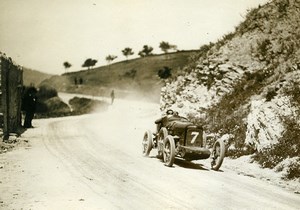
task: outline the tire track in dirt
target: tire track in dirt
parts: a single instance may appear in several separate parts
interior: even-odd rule
[[[60,134],[64,130],[65,124],[69,124],[69,122],[63,122],[55,123],[51,123],[47,129],[49,134],[49,129],[52,130],[52,136],[47,137],[49,142],[45,143],[52,154],[55,153],[57,158],[64,162],[70,172],[77,177],[79,181],[89,186],[92,191],[98,195],[112,201],[116,206],[114,207],[119,208],[124,207],[124,202],[121,207],[116,204],[121,200],[126,201],[128,197],[138,198],[139,202],[131,202],[125,204],[129,207],[125,209],[137,209],[144,208],[148,205],[149,207],[157,209],[161,206],[167,206],[185,209],[191,209],[192,207],[184,204],[185,202],[178,199],[172,199],[158,189],[151,188],[151,180],[146,184],[135,175],[114,164],[107,162],[112,160],[111,155],[108,161],[99,158],[99,153],[103,153],[102,156],[108,156],[111,152],[118,153],[117,157],[119,160],[130,159],[130,157],[117,149],[114,150],[106,145],[101,143],[101,141],[97,141],[97,148],[101,148],[101,151],[95,151],[94,144],[93,144],[91,149],[89,145],[95,138],[96,134],[89,131],[84,134],[80,133],[72,134],[74,139],[84,139],[84,147],[81,140],[76,141],[79,146],[72,143],[71,144],[67,143],[66,139],[61,139]],[[71,149],[72,147],[84,149],[81,152]],[[114,195],[112,200],[112,195],[107,195],[108,192],[113,190]],[[149,205],[149,200],[158,200],[150,205]],[[130,185],[131,190],[123,190]],[[106,186],[109,179],[111,183]],[[113,184],[115,189],[112,189],[111,184]],[[96,186],[101,186],[101,190]],[[65,132],[64,137],[68,136]],[[117,161],[119,163],[125,161]],[[73,173],[75,169],[77,173]],[[136,162],[133,159],[132,162]]]

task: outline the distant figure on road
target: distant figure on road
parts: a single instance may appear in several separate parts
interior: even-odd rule
[[[22,102],[22,109],[25,113],[24,125],[24,128],[32,128],[32,120],[34,116],[34,114],[36,110],[37,99],[36,95],[37,91],[35,87],[29,87],[25,92]]]
[[[115,96],[114,91],[113,89],[111,92],[111,104],[113,104]]]

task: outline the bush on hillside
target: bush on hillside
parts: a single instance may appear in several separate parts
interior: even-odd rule
[[[215,44],[211,42],[209,44],[205,44],[201,46],[199,52],[198,57],[200,58],[201,56],[204,60],[207,56],[207,54]]]
[[[37,116],[38,118],[51,117],[60,116],[61,113],[57,113],[57,110],[53,110],[53,107],[54,103],[49,104],[48,105],[47,100],[54,98],[58,98],[58,95],[57,90],[48,85],[43,85],[41,86],[40,86],[38,91],[37,94],[37,101],[36,110]],[[62,100],[54,100],[56,101],[55,106],[63,107],[68,106],[62,102],[60,101]],[[57,105],[57,103],[61,103],[60,102],[64,104]]]
[[[245,77],[247,81],[253,80],[254,82],[258,84],[263,82],[267,79],[274,74],[274,70],[271,68],[265,68],[267,69],[258,70],[254,72],[250,73],[251,72],[245,72]]]
[[[158,76],[162,79],[166,79],[170,77],[171,77],[172,73],[171,75],[171,71],[172,69],[168,67],[164,66],[163,69],[158,70]]]
[[[42,101],[45,100],[46,100],[53,97],[57,97],[58,95],[57,91],[56,89],[51,87],[47,85],[42,85],[41,87],[40,85],[37,95],[38,100]]]
[[[71,113],[69,106],[65,103],[58,97],[58,93],[56,89],[48,85],[43,85],[41,86],[40,86],[38,91],[37,94],[37,98],[36,117],[39,118],[59,117],[72,115],[74,113]]]
[[[286,15],[287,13],[287,12],[289,5],[290,5],[288,0],[283,0],[277,3],[277,10],[280,15],[280,17],[282,17]]]
[[[77,114],[85,114],[90,113],[96,110],[106,110],[108,107],[108,103],[103,101],[88,99],[89,98],[85,98],[73,97],[69,102],[73,110],[72,113],[76,115]]]
[[[136,77],[137,71],[138,70],[132,69],[131,70],[126,72],[124,75],[124,77],[130,78],[133,79]]]
[[[266,101],[271,101],[277,94],[278,93],[274,90],[269,90],[267,93],[266,97]]]
[[[292,162],[288,165],[287,172],[285,176],[286,179],[289,179],[300,178],[300,158],[299,158],[297,159],[295,160],[297,161]]]
[[[56,117],[67,116],[71,114],[69,106],[62,101],[61,100],[59,97],[52,97],[50,98],[45,100],[41,102],[42,101],[38,101],[37,108],[37,117],[40,118]]]
[[[36,107],[36,113],[38,114],[43,113],[47,113],[49,109],[45,103],[43,101],[37,100]]]
[[[235,34],[232,32],[229,33],[225,35],[223,35],[223,37],[216,42],[214,46],[215,46],[217,51],[218,50],[223,46],[226,44],[225,43],[233,39],[233,38]]]
[[[263,15],[259,13],[260,7],[258,8],[254,8],[248,11],[248,12],[245,18],[245,22],[244,20],[240,25],[236,27],[236,33],[242,35],[249,31],[253,30],[257,28],[261,28],[261,21],[260,21]]]
[[[285,87],[284,91],[285,95],[290,96],[292,100],[292,102],[296,107],[300,107],[300,99],[299,95],[300,91],[300,82],[298,81],[291,81],[289,86],[287,87]]]
[[[243,155],[251,154],[254,152],[251,148],[247,148],[244,142],[246,135],[246,128],[245,120],[248,115],[250,111],[249,101],[252,96],[256,94],[260,94],[262,90],[263,86],[262,82],[266,77],[262,76],[258,73],[251,73],[253,74],[248,74],[234,86],[234,90],[227,94],[223,96],[221,100],[216,104],[212,106],[206,110],[206,116],[205,123],[206,129],[213,133],[220,133],[220,135],[227,134],[232,134],[234,137],[230,143],[235,148],[227,152],[227,156],[234,157],[239,157]]]
[[[269,48],[272,44],[270,40],[269,39],[265,39],[262,41],[257,43],[258,47],[257,45],[257,50],[260,55],[265,56],[267,55]]]
[[[277,144],[275,144],[269,148],[264,149],[256,153],[252,158],[259,163],[262,167],[266,168],[270,168],[272,169],[286,159],[296,157],[300,157],[300,126],[295,119],[286,118],[284,122],[285,126],[285,131],[282,136],[279,140]],[[300,164],[293,163],[288,166],[286,178],[291,179],[296,178],[300,178]]]

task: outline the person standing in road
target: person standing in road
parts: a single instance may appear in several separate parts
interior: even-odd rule
[[[111,106],[113,104],[115,96],[114,90],[112,90],[111,93]]]

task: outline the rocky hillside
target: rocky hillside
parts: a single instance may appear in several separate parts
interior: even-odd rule
[[[245,154],[256,152],[254,158],[264,166],[281,170],[287,165],[290,170],[287,174],[299,174],[291,177],[299,177],[300,171],[300,128],[299,124],[300,88],[300,0],[275,0],[248,12],[244,22],[237,26],[235,31],[222,37],[218,42],[203,46],[202,51],[194,62],[185,67],[185,71],[167,80],[162,90],[161,109],[172,108],[179,111],[198,123],[202,123],[209,133],[217,137],[226,136],[229,155],[236,157]],[[288,145],[284,151],[274,151],[277,145]],[[270,154],[273,159],[266,157]]]

